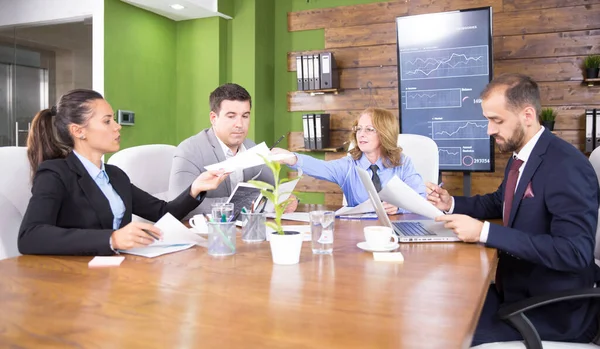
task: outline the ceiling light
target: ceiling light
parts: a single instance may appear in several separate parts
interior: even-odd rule
[[[179,4],[173,4],[171,5],[170,6],[170,7],[176,10],[183,10],[185,7]]]

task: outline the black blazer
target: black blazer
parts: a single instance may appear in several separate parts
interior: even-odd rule
[[[486,245],[499,250],[499,262],[497,270],[504,302],[511,303],[535,296],[539,296],[554,292],[592,287],[599,280],[600,272],[594,261],[594,251],[599,202],[599,187],[597,177],[588,159],[576,148],[545,130],[534,147],[518,182],[507,227],[491,223]],[[573,300],[548,305],[525,312],[543,340],[568,341],[580,338],[596,318],[598,309],[597,302],[589,300]],[[505,179],[495,193],[469,198],[455,197],[455,213],[463,213],[481,219],[502,218],[504,190],[512,159],[505,169]],[[529,185],[533,195],[524,195]]]
[[[18,244],[19,251],[24,254],[83,255],[109,255],[113,253],[110,247],[110,237],[114,231],[113,226],[113,216],[108,200],[94,181],[75,154],[71,152],[66,158],[44,161],[39,167],[33,181],[31,197],[19,231]],[[118,167],[106,164],[105,168],[111,184],[122,200],[125,206],[125,212],[121,223],[121,227],[131,223],[132,213],[155,222],[168,212],[179,220],[199,205],[200,201],[190,196],[190,187],[172,201],[167,203],[152,196],[133,185],[127,175]]]

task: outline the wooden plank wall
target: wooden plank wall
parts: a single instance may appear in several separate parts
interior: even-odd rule
[[[583,83],[582,60],[587,55],[600,53],[600,0],[407,0],[312,10],[288,13],[288,31],[324,29],[326,51],[333,51],[339,66],[342,92],[338,95],[309,96],[305,94],[288,93],[288,111],[324,111],[332,114],[332,138],[334,145],[341,145],[348,137],[351,124],[362,108],[375,105],[389,109],[398,114],[398,92],[395,18],[401,16],[487,6],[493,7],[493,31],[494,73],[519,72],[529,75],[540,83],[543,107],[554,107],[559,112],[555,127],[557,135],[583,150],[584,140],[584,112],[585,108],[600,108],[600,86],[588,87]],[[473,173],[472,178],[472,194],[493,192],[500,183],[508,155],[496,153],[496,171],[492,173]],[[325,192],[326,203],[341,204],[341,192],[337,186],[305,176],[298,185],[299,191]],[[462,195],[462,173],[443,173],[443,181],[452,194]],[[321,51],[288,52],[288,71],[296,71],[295,56]],[[301,148],[303,143],[301,132],[291,132],[290,149]],[[326,159],[338,158],[345,154],[327,153]],[[366,86],[370,82],[373,87],[371,91]]]

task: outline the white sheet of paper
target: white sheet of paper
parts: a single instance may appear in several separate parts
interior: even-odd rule
[[[99,267],[109,267],[118,266],[122,263],[125,258],[126,257],[120,256],[97,256],[91,260],[88,264],[88,267],[92,268]]]
[[[302,170],[298,168],[298,178],[294,180],[285,183],[280,186],[280,192],[279,203],[281,203],[288,199],[293,192],[302,175]],[[263,211],[264,212],[271,213],[275,211],[274,205],[269,199]]]
[[[353,207],[349,207],[345,206],[339,209],[335,212],[335,216],[346,215],[369,213],[374,212],[375,210],[370,200],[366,200],[366,201],[358,205]]]
[[[295,212],[291,213],[285,213],[281,216],[282,220],[287,220],[303,222],[310,222],[309,213],[307,212]],[[275,218],[275,213],[267,213],[266,216],[268,218]]]
[[[262,156],[271,161],[278,161],[295,156],[294,154],[270,154],[270,149],[266,146],[265,142],[263,142],[222,162],[206,166],[205,169],[210,170],[216,170],[223,169],[227,172],[232,172],[236,170],[241,170],[265,164]]]
[[[122,251],[122,253],[125,253],[151,258],[166,254],[180,251],[191,248],[195,245],[192,243],[188,244],[162,245],[150,245],[146,247],[135,248],[126,251]]]
[[[396,176],[393,176],[379,193],[379,197],[384,201],[396,206],[417,214],[433,219],[438,216],[444,215],[444,213],[438,209],[429,202]]]
[[[311,241],[311,232],[310,225],[284,225],[283,227],[285,231],[296,231],[302,234],[303,236],[303,241]],[[266,241],[270,241],[270,236],[275,231],[271,228],[267,226],[266,237]]]

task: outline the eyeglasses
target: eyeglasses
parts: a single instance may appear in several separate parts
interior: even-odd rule
[[[363,128],[364,127],[358,126],[353,126],[352,131],[353,129],[353,132],[357,133],[357,134],[363,131],[367,134],[370,135],[374,134],[378,131],[376,129],[371,126],[367,126]]]

